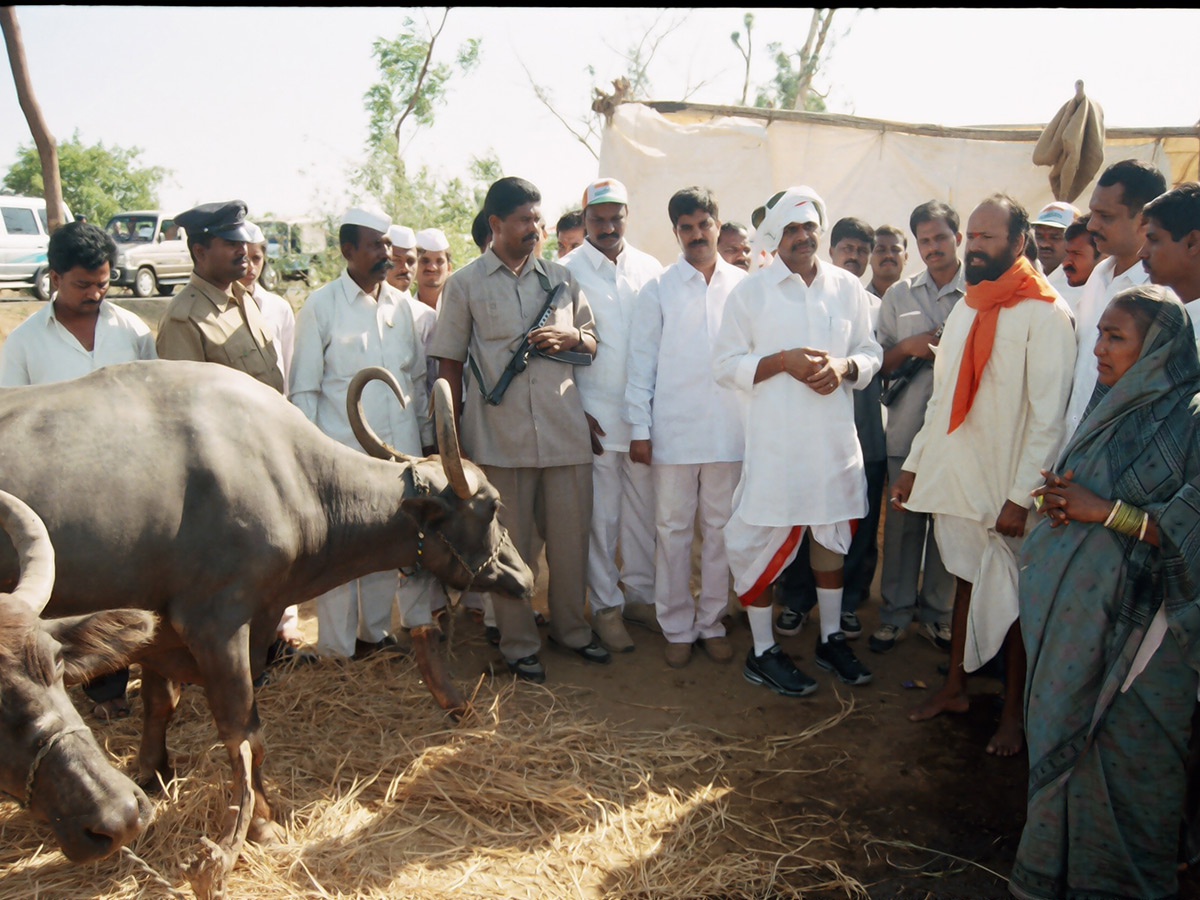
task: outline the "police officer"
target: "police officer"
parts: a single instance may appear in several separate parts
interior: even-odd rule
[[[156,343],[157,355],[163,359],[206,361],[222,364],[246,373],[280,392],[284,391],[283,377],[278,364],[278,351],[256,304],[239,280],[248,273],[247,246],[251,234],[245,221],[246,206],[241,200],[204,204],[179,214],[174,221],[186,230],[188,247],[194,263],[194,271],[188,283],[169,305],[160,323]]]

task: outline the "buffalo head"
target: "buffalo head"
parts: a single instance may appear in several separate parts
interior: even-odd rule
[[[433,400],[439,454],[428,458],[408,456],[385,444],[364,420],[361,404],[362,390],[370,380],[379,380],[389,385],[403,406],[405,401],[398,380],[385,369],[374,367],[357,372],[348,389],[347,402],[350,424],[358,440],[370,456],[409,464],[414,489],[404,502],[404,511],[420,524],[423,536],[419,563],[447,585],[464,590],[490,591],[527,601],[533,593],[533,574],[515,549],[505,528],[499,523],[500,496],[479,467],[461,457],[448,384],[440,378],[434,385]]]
[[[121,610],[47,621],[38,617],[48,601],[54,581],[54,556],[48,533],[38,516],[19,499],[0,491],[0,527],[9,534],[20,561],[21,578],[12,594],[0,594],[0,788],[52,827],[63,853],[75,862],[108,856],[142,831],[149,819],[150,804],[135,783],[116,770],[81,718],[67,694],[63,681],[78,682],[121,667],[135,649],[152,639],[155,618],[145,611]]]

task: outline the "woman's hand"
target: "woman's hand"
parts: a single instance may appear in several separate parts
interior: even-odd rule
[[[1050,518],[1052,528],[1071,521],[1104,523],[1112,509],[1113,501],[1101,497],[1073,481],[1073,471],[1058,475],[1048,470],[1041,470],[1045,483],[1030,493],[1036,498],[1041,498],[1040,512]]]

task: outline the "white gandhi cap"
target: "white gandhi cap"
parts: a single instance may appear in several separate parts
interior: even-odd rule
[[[449,244],[444,234],[440,229],[434,228],[427,228],[417,233],[415,237],[416,247],[422,250],[431,251],[444,251],[449,249]]]

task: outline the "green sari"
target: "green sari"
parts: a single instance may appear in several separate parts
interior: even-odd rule
[[[1185,786],[1185,761],[1200,664],[1200,362],[1190,320],[1178,301],[1160,303],[1138,359],[1110,389],[1098,386],[1085,417],[1054,468],[1105,499],[1119,498],[1148,512],[1158,528],[1161,548],[1095,524],[1074,522],[1052,529],[1044,518],[1027,535],[1021,551],[1020,624],[1028,656],[1025,714],[1030,763],[1028,813],[1009,887],[1021,898],[1148,898],[1175,897],[1177,852]],[[1121,690],[1148,625],[1160,607],[1165,607],[1169,629],[1149,663],[1125,693]]]

